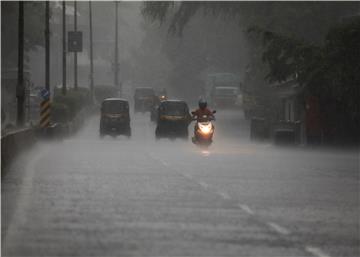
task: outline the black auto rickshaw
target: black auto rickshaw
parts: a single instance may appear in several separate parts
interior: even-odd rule
[[[137,112],[146,112],[151,111],[151,109],[154,103],[155,97],[155,92],[153,88],[149,87],[139,87],[135,89],[134,100],[134,111]]]
[[[157,125],[155,133],[157,139],[163,137],[168,137],[172,138],[179,137],[188,138],[188,126],[191,121],[191,117],[187,103],[185,101],[175,100],[165,100],[160,103],[158,110]]]
[[[103,100],[101,107],[100,130],[100,136],[103,136],[107,134],[115,136],[120,134],[125,135],[129,137],[131,136],[130,117],[129,110],[129,104],[127,100],[119,98],[108,98]]]

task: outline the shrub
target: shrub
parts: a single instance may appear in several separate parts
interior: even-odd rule
[[[76,91],[72,88],[67,90],[66,95],[62,95],[62,91],[61,88],[57,88],[54,90],[54,94],[52,106],[52,120],[55,122],[67,122],[72,120],[75,118],[79,111],[88,106],[91,105],[92,101],[90,94],[90,89],[86,88],[79,87]]]
[[[70,112],[68,107],[66,104],[53,101],[55,102],[52,103],[51,114],[51,118],[53,122],[56,122],[65,123],[69,121],[70,121]]]

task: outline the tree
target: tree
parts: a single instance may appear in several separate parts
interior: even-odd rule
[[[1,4],[1,17],[2,21],[1,26],[1,36],[2,65],[3,69],[7,67],[10,68],[16,67],[17,61],[17,34],[18,2],[2,1]],[[34,50],[38,47],[44,46],[45,40],[44,41],[45,17],[45,6],[44,2],[26,2],[24,5],[24,18],[25,22],[24,35],[24,43],[25,61],[29,61],[28,56],[29,51]]]
[[[268,64],[269,70],[267,78],[270,81],[282,82],[290,78],[296,79],[300,84],[304,86],[307,93],[318,97],[320,100],[323,117],[324,126],[329,129],[331,127],[335,136],[339,138],[358,139],[359,119],[359,110],[358,105],[360,78],[360,66],[359,62],[360,56],[360,19],[359,17],[347,22],[341,23],[330,29],[325,38],[324,44],[319,46],[296,39],[264,30],[252,29],[251,32],[261,33],[264,45],[263,61]]]
[[[359,24],[355,22],[339,25],[340,20],[344,17],[356,14],[360,11],[360,3],[356,2],[227,2],[202,2],[158,3],[146,2],[142,11],[144,15],[163,24],[170,20],[168,29],[170,33],[176,32],[181,36],[192,18],[198,13],[202,12],[204,16],[221,17],[231,19],[239,23],[240,28],[247,30],[249,57],[248,64],[245,75],[245,89],[258,96],[265,96],[269,90],[269,82],[280,82],[292,77],[298,80],[301,84],[306,85],[307,92],[318,96],[323,104],[323,113],[330,113],[325,121],[333,124],[340,121],[341,126],[337,126],[338,135],[350,135],[354,139],[359,123],[358,99],[359,73],[359,47],[358,34]],[[329,103],[333,103],[331,109]]]
[[[324,3],[318,2],[200,2],[146,2],[144,3],[142,12],[144,16],[163,25],[167,26],[170,33],[176,33],[181,36],[191,20],[197,18],[199,13],[214,20],[221,18],[226,21],[236,21],[239,25],[239,29],[234,31],[233,34],[239,34],[251,27],[257,27],[275,34],[279,34],[302,41],[317,45],[321,44],[324,40],[326,34],[330,27],[337,23],[340,17],[356,12],[359,8],[359,3],[349,2],[345,3],[335,2]],[[258,64],[261,59],[261,54],[263,47],[257,43],[255,39],[248,35],[248,51],[251,51],[249,64]],[[261,70],[266,70],[266,67],[262,67],[257,73],[261,73]],[[262,74],[262,79],[265,79],[266,74]],[[250,60],[253,58],[260,58],[260,60]],[[257,68],[253,65],[252,70]],[[206,31],[208,34],[212,31]]]

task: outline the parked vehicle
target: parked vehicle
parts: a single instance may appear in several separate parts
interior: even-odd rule
[[[158,108],[157,126],[155,132],[156,138],[167,137],[173,138],[177,137],[188,138],[188,126],[191,121],[191,117],[187,103],[185,101],[175,100],[166,100],[161,102]]]
[[[139,87],[135,89],[134,100],[134,111],[137,112],[145,112],[149,111],[150,112],[155,100],[155,96],[156,97],[154,89],[150,87]]]
[[[194,135],[192,139],[192,142],[200,146],[207,147],[211,145],[213,137],[214,131],[214,126],[212,122],[214,120],[214,116],[204,115],[200,116],[202,117],[197,117],[193,119],[197,121],[194,128]],[[213,114],[217,113],[214,109]],[[195,111],[191,114],[195,115]]]
[[[129,104],[127,100],[119,98],[108,98],[104,99],[101,105],[100,131],[100,136],[103,136],[107,134],[115,136],[121,134],[125,135],[129,137],[131,136],[130,117],[129,110]]]

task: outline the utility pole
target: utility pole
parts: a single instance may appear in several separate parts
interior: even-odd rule
[[[93,43],[92,26],[92,5],[90,0],[89,3],[89,20],[90,38],[90,93],[91,99],[93,102],[94,92],[94,80],[93,63]]]
[[[76,90],[78,89],[78,85],[77,70],[77,53],[75,50],[74,55],[74,89]],[[77,29],[77,4],[76,0],[74,2],[74,30],[76,33]]]
[[[119,88],[119,76],[118,78],[119,68],[118,51],[118,1],[116,1],[115,4],[115,57],[114,70],[115,68],[114,77],[114,86],[117,88]],[[120,95],[122,95],[121,88],[120,89]]]
[[[45,3],[45,87],[41,92],[41,94],[43,98],[42,102],[40,104],[40,126],[45,129],[49,127],[50,123],[51,108],[50,107],[50,59],[49,52],[50,48],[50,44],[49,17],[49,1],[47,0]]]
[[[24,102],[25,98],[24,77],[23,71],[24,65],[24,2],[19,0],[18,26],[18,81],[16,90],[17,104],[17,126],[20,127],[24,125]]]
[[[66,8],[65,1],[63,0],[62,3],[62,37],[63,41],[62,62],[62,94],[65,95],[66,95],[67,88],[66,87],[66,50]]]
[[[50,17],[49,10],[49,0],[46,1],[45,12],[45,87],[50,93],[50,34],[49,21]]]

